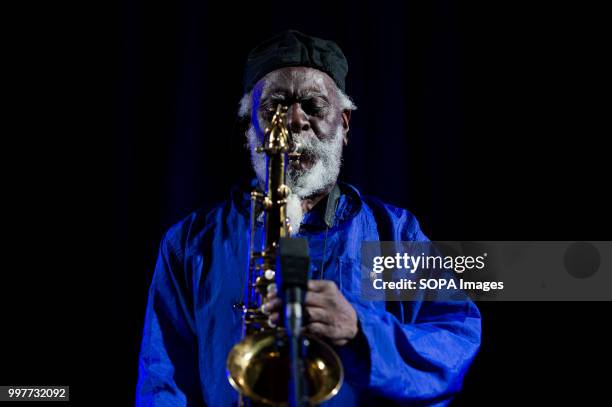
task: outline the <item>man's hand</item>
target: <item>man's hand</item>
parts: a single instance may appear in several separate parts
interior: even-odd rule
[[[308,280],[308,291],[305,300],[305,304],[307,319],[306,331],[321,337],[328,338],[335,346],[343,346],[356,336],[358,332],[357,316],[353,307],[346,299],[333,281],[323,280]],[[275,292],[269,292],[267,296],[268,302],[264,310],[269,316],[270,320],[274,323],[278,323],[279,313],[282,309],[280,299]]]

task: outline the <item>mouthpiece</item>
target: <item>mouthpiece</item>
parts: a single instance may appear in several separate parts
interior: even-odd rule
[[[291,161],[296,163],[299,164],[299,160],[301,155],[300,151],[301,147],[300,143],[296,142],[294,144],[294,149],[290,152],[288,153],[288,157]]]

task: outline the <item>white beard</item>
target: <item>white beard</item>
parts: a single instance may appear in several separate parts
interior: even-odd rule
[[[286,209],[287,218],[289,219],[290,228],[290,235],[294,235],[298,233],[300,228],[301,223],[304,215],[300,200],[297,195],[292,193],[288,196],[287,200]]]
[[[322,141],[314,136],[304,136],[300,134],[293,136],[293,141],[300,144],[300,151],[307,152],[315,158],[315,162],[310,169],[299,169],[289,166],[287,172],[287,184],[292,191],[287,200],[287,216],[292,227],[292,234],[297,234],[304,215],[301,205],[302,200],[331,187],[337,180],[341,165],[343,141],[343,129],[339,126],[333,138],[328,141]],[[264,153],[256,153],[255,148],[263,144],[252,125],[246,133],[251,154],[251,163],[261,186],[266,184],[266,158]]]

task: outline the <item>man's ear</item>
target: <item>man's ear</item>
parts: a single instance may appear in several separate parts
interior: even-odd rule
[[[349,123],[351,115],[351,110],[349,109],[344,109],[342,115],[342,122],[344,138],[344,145],[346,146],[348,143],[348,139]]]
[[[245,139],[247,147],[248,145],[248,139],[247,132],[249,128],[250,124],[250,115],[247,116],[243,117],[242,117],[237,120],[237,124],[236,124],[238,132],[237,134]]]

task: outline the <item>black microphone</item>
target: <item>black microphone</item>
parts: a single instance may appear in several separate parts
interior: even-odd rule
[[[304,302],[307,290],[308,272],[310,263],[308,241],[303,238],[279,238],[279,250],[277,258],[277,287],[279,287],[284,306],[284,320],[288,338],[290,358],[291,382],[289,392],[289,406],[294,407],[300,407],[305,406],[307,401],[305,395],[304,383],[302,378],[303,362],[300,357],[301,349],[300,332],[303,324]]]

